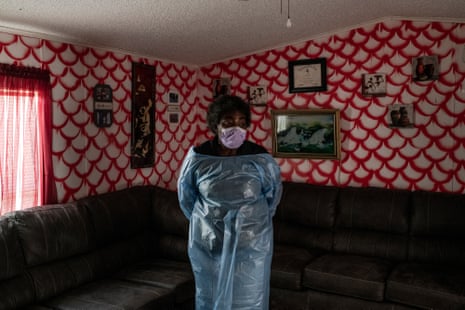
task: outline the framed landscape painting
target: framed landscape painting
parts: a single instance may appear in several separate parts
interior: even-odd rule
[[[278,157],[310,158],[311,159],[340,159],[339,118],[339,110],[331,109],[313,109],[311,110],[272,110],[272,134],[273,156]]]

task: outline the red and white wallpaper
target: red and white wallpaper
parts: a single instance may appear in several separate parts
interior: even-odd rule
[[[327,185],[352,186],[371,186],[417,190],[465,192],[465,24],[388,21],[341,32],[316,39],[201,68],[198,91],[201,104],[204,109],[211,99],[212,78],[225,77],[231,78],[232,92],[246,98],[248,86],[266,85],[268,93],[268,107],[253,107],[254,121],[250,132],[253,140],[272,150],[270,109],[298,109],[321,108],[339,109],[341,114],[341,160],[278,159],[284,180]],[[327,59],[328,88],[326,92],[290,94],[288,90],[288,61],[322,57]],[[438,55],[440,74],[439,80],[418,82],[412,81],[412,57]],[[389,128],[387,119],[388,107],[393,104],[413,104],[415,128]],[[386,73],[387,81],[387,95],[382,97],[365,97],[361,95],[361,78],[363,73]]]
[[[197,68],[193,68],[106,51],[12,34],[0,33],[0,62],[39,67],[50,70],[52,78],[53,114],[53,161],[59,201],[64,202],[73,200],[93,194],[111,191],[139,184],[155,184],[162,187],[175,189],[178,167],[186,151],[181,147],[183,142],[195,140],[195,117],[179,126],[170,125],[167,116],[168,91],[175,90],[182,99],[182,110],[195,105],[196,98]],[[131,119],[131,78],[133,60],[156,66],[156,119],[155,164],[154,168],[130,169]],[[99,83],[111,85],[113,93],[113,124],[107,128],[99,128],[93,124],[93,87]]]
[[[249,137],[272,151],[270,109],[334,108],[341,110],[341,160],[320,160],[275,158],[281,167],[283,180],[342,186],[372,186],[440,191],[465,192],[465,24],[444,22],[429,23],[414,21],[388,20],[387,21],[340,32],[300,43],[199,68],[175,64],[93,48],[0,32],[0,62],[21,64],[49,69],[52,75],[53,95],[53,144],[54,170],[60,202],[69,201],[92,194],[110,191],[138,184],[153,184],[175,190],[179,167],[189,147],[211,137],[205,125],[207,105],[212,101],[212,80],[222,77],[231,78],[231,92],[246,98],[248,86],[266,85],[269,104],[265,107],[253,107],[253,120]],[[151,168],[130,169],[131,65],[134,60],[156,66],[156,117],[155,166]],[[328,88],[326,92],[290,94],[288,90],[288,60],[319,58],[327,58]],[[113,126],[99,129],[92,122],[93,105],[92,90],[97,83],[109,84],[113,91]],[[434,81],[412,82],[412,57],[438,55],[440,66],[440,78]],[[415,114],[415,128],[390,128],[387,123],[388,105],[413,103]],[[361,74],[383,72],[387,77],[387,95],[382,97],[362,97],[361,92]],[[173,125],[168,119],[169,91],[179,94],[181,122]]]

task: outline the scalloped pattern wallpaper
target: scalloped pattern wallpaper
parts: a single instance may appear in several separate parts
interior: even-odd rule
[[[231,93],[246,98],[248,86],[266,85],[268,94],[268,103],[266,107],[252,106],[252,124],[249,137],[272,151],[270,109],[332,108],[341,110],[341,160],[330,160],[275,158],[281,167],[283,180],[319,184],[347,186],[372,186],[418,190],[465,192],[465,24],[448,22],[394,21],[390,20],[323,36],[307,41],[199,68],[180,65],[92,48],[28,37],[23,35],[0,33],[0,62],[39,67],[50,70],[52,76],[53,96],[53,144],[54,170],[60,202],[64,202],[93,194],[111,191],[138,184],[154,184],[170,189],[175,189],[179,166],[189,147],[211,137],[206,127],[206,109],[212,98],[213,80],[222,77],[231,78]],[[131,113],[131,65],[134,60],[156,66],[156,117],[155,166],[151,168],[130,169]],[[327,59],[328,90],[324,92],[290,94],[288,90],[288,60],[323,57]],[[92,90],[97,83],[109,84],[113,90],[113,125],[107,128],[97,128],[92,121],[93,105]],[[433,81],[417,82],[412,81],[412,58],[425,55],[438,55],[440,67],[440,78]],[[415,113],[415,128],[389,128],[387,121],[388,107],[393,104],[413,104]],[[365,97],[361,95],[361,74],[383,72],[387,77],[387,95],[382,97]],[[180,124],[173,124],[168,121],[168,94],[171,90],[179,94],[180,108]]]
[[[233,93],[246,97],[248,86],[266,85],[268,93],[268,108],[253,107],[254,123],[251,132],[252,139],[272,150],[271,134],[270,109],[295,109],[324,108],[339,109],[341,113],[341,160],[277,159],[281,167],[282,175],[285,180],[327,185],[354,186],[372,186],[418,190],[465,192],[465,25],[452,23],[426,23],[407,21],[391,21],[357,28],[297,44],[202,68],[199,80],[199,98],[204,110],[209,101],[211,80],[220,76],[230,77]],[[328,88],[327,92],[289,94],[288,89],[288,61],[322,57],[327,59]],[[412,82],[412,57],[438,55],[440,67],[440,80],[421,82]],[[415,112],[415,128],[390,128],[387,121],[388,107],[393,104],[413,104]],[[385,73],[387,77],[387,95],[383,97],[362,97],[361,92],[361,74],[377,72]]]

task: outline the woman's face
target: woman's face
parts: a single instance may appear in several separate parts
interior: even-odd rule
[[[246,138],[247,134],[246,130],[247,126],[247,119],[245,115],[240,112],[236,111],[234,112],[228,113],[223,116],[220,121],[217,128],[219,139],[218,139],[221,146],[220,155],[225,156],[230,156],[235,155],[237,150],[244,142]]]
[[[233,111],[235,112],[228,113],[223,116],[220,120],[218,126],[218,132],[220,132],[220,128],[228,128],[237,126],[242,128],[245,129],[247,128],[247,121],[246,116],[242,113],[238,111]]]

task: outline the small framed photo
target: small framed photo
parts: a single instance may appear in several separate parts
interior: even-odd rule
[[[248,88],[248,93],[249,103],[250,105],[261,106],[265,106],[267,103],[267,90],[266,86],[252,86]]]
[[[231,84],[231,79],[229,78],[221,78],[217,79],[214,79],[213,84],[213,99],[222,95],[228,95],[230,94]]]
[[[179,102],[179,94],[175,91],[170,91],[169,94],[169,103],[172,104],[178,104]]]
[[[431,55],[433,56],[428,56],[416,57],[412,59],[413,77],[413,81],[424,81],[435,80],[439,79],[439,60],[437,55]]]
[[[388,121],[389,127],[394,128],[414,128],[414,109],[413,104],[394,104],[389,106],[388,107]]]
[[[113,120],[113,113],[112,90],[110,86],[106,84],[98,84],[93,88],[94,108],[93,117],[95,125],[100,128],[107,127],[111,127]]]
[[[329,109],[312,109],[308,110],[272,110],[272,134],[273,156],[278,157],[311,158],[309,159],[340,159],[339,110]]]
[[[385,96],[387,91],[387,89],[386,74],[382,73],[376,73],[372,74],[363,74],[362,77],[362,95],[365,96]]]
[[[170,124],[178,124],[180,120],[180,108],[178,104],[169,104],[167,108],[168,118],[168,120]]]
[[[326,58],[318,58],[316,59],[308,59],[292,61],[288,62],[289,84],[289,93],[309,92],[327,91],[327,77]]]
[[[93,93],[93,97],[95,101],[100,102],[112,102],[112,90],[110,85],[104,84],[97,84],[94,88]]]

